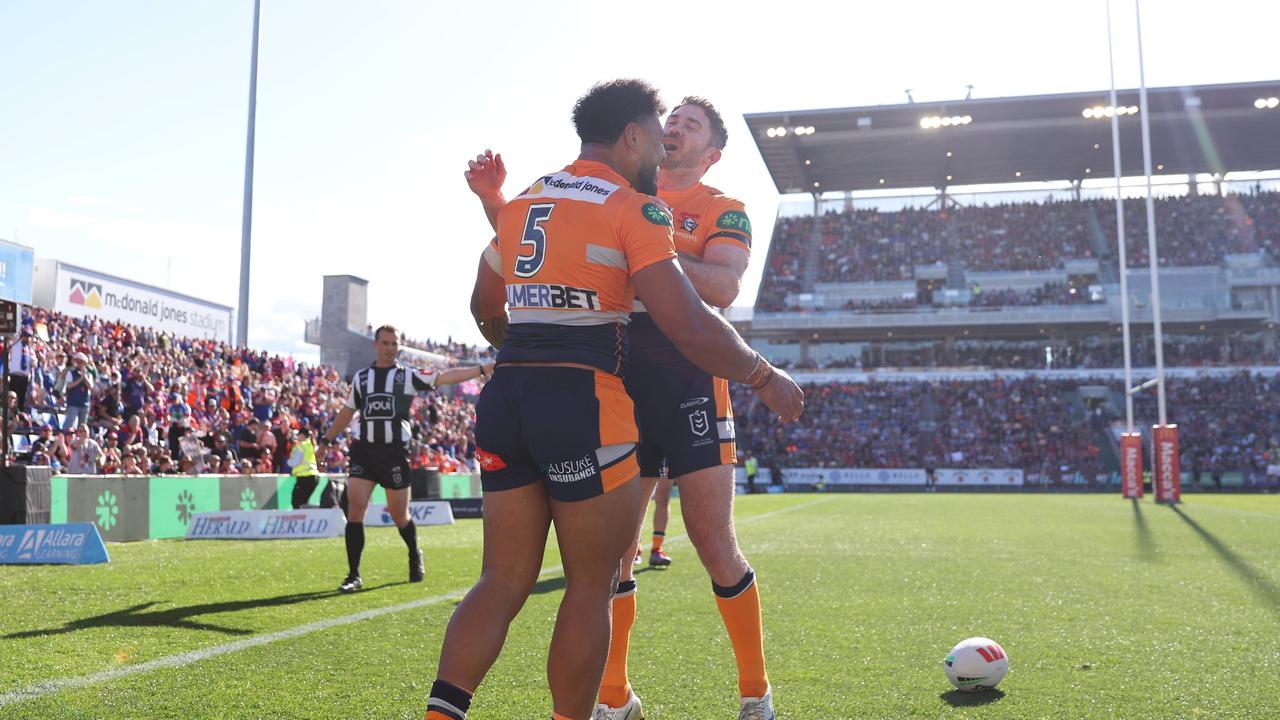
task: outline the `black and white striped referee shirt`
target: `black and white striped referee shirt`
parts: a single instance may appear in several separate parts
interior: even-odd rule
[[[412,436],[411,415],[412,403],[417,394],[435,389],[435,377],[398,363],[391,367],[381,368],[372,365],[354,374],[345,406],[360,413],[355,426],[354,439],[368,444],[405,445]]]

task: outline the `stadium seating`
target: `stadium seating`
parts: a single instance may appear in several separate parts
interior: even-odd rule
[[[861,209],[827,213],[821,217],[780,218],[775,230],[756,309],[762,312],[788,310],[787,295],[804,290],[805,268],[812,268],[809,280],[816,283],[854,283],[912,281],[917,267],[940,264],[970,272],[1059,271],[1067,260],[1094,259],[1115,267],[1115,201],[1096,199],[1079,201],[962,206],[942,210],[909,208],[891,212]],[[1254,192],[1249,194],[1178,196],[1156,200],[1161,266],[1218,266],[1228,254],[1259,253],[1275,258],[1280,245],[1280,192]],[[1131,199],[1124,202],[1129,266],[1147,265],[1146,217],[1144,200]],[[1083,300],[1047,291],[1037,296],[1015,298],[1009,304],[1053,304]]]
[[[310,366],[292,359],[210,340],[179,338],[150,329],[93,319],[75,318],[39,308],[24,309],[23,336],[32,344],[35,364],[29,408],[15,423],[11,453],[20,460],[45,461],[60,468],[68,464],[70,435],[65,433],[65,394],[58,381],[62,368],[76,351],[85,353],[96,380],[88,423],[106,453],[104,472],[135,466],[140,473],[199,472],[282,472],[288,455],[290,430],[306,427],[318,432],[329,428],[349,389],[334,367]],[[414,407],[415,437],[410,449],[415,466],[435,466],[447,470],[474,468],[474,397],[478,386],[464,383],[419,399]],[[277,449],[254,462],[237,462],[237,440],[252,416],[269,425]],[[420,342],[416,345],[456,362],[461,357],[471,362],[486,358],[482,349],[451,342],[441,343]],[[326,470],[341,470],[346,450],[342,442],[320,461]],[[180,440],[186,424],[192,429],[196,442]],[[38,442],[45,425],[54,431],[46,441]],[[129,428],[128,415],[140,417],[138,429]],[[144,378],[150,389],[135,380]]]

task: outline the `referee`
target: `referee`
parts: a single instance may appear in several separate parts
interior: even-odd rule
[[[427,375],[396,362],[399,351],[398,329],[384,324],[374,334],[373,344],[376,355],[374,364],[357,372],[352,379],[350,392],[333,425],[321,440],[322,448],[333,443],[337,435],[349,426],[358,412],[361,420],[355,425],[349,456],[347,521],[345,537],[349,571],[339,588],[339,592],[350,593],[361,589],[360,560],[364,545],[364,519],[375,484],[386,488],[388,510],[408,548],[409,554],[409,582],[420,582],[424,575],[423,558],[417,544],[416,527],[408,511],[410,480],[407,444],[412,434],[411,407],[416,394],[472,379],[489,377],[493,364],[450,369],[435,375]]]

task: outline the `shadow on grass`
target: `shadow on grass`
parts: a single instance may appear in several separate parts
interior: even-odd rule
[[[198,616],[296,604],[338,595],[336,591],[289,594],[267,598],[200,604],[154,611],[148,610],[164,601],[152,601],[131,606],[120,610],[67,622],[63,627],[22,631],[0,636],[4,639],[20,639],[63,634],[99,627],[168,627],[180,629],[213,631],[231,635],[250,635],[257,631],[250,629],[230,628],[190,619]]]
[[[1259,572],[1203,527],[1176,505],[1167,506],[1200,537],[1221,559],[1234,573],[1238,575],[1257,596],[1266,603],[1273,612],[1280,613],[1280,587]]]
[[[1143,513],[1140,501],[1135,498],[1131,500],[1134,516],[1135,541],[1139,556],[1144,561],[1153,562],[1158,559],[1155,551],[1153,539]]]
[[[997,702],[1005,697],[1005,693],[998,689],[992,689],[974,692],[954,690],[940,694],[939,698],[954,707],[966,707],[986,705]]]

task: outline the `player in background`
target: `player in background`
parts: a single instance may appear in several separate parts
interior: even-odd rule
[[[740,719],[776,718],[764,660],[762,615],[755,574],[738,547],[733,522],[736,451],[727,380],[711,376],[690,362],[660,330],[643,302],[636,302],[630,327],[632,361],[626,381],[628,392],[636,402],[641,432],[639,462],[648,488],[657,484],[652,565],[670,564],[660,546],[665,533],[665,507],[673,481],[680,484],[684,525],[712,582],[712,588],[735,653],[739,675]],[[681,266],[702,300],[714,307],[727,307],[736,299],[750,255],[751,226],[742,203],[701,182],[708,169],[720,160],[728,138],[723,119],[712,103],[700,97],[687,97],[667,117],[662,138],[666,156],[658,173],[658,197],[671,207],[675,224],[674,239]],[[627,665],[630,632],[636,616],[636,586],[629,553],[621,565],[619,585],[614,599],[612,642],[595,717],[605,720],[632,720],[641,716],[641,703],[629,684]],[[492,225],[506,202],[501,190],[506,172],[501,156],[488,151],[468,163],[467,182],[480,199]]]
[[[619,561],[633,546],[649,487],[641,483],[633,449],[639,437],[629,396],[623,391],[620,375],[626,371],[627,324],[634,294],[644,301],[656,324],[689,360],[708,371],[750,385],[785,422],[796,419],[803,408],[803,394],[793,381],[744,344],[733,328],[704,305],[679,268],[671,238],[672,217],[647,195],[657,191],[657,166],[665,155],[657,92],[640,81],[618,81],[595,86],[576,105],[573,118],[583,147],[576,163],[538,179],[497,215],[497,238],[484,253],[478,268],[471,310],[487,340],[499,348],[498,369],[479,400],[477,435],[485,494],[485,549],[481,578],[455,612],[448,629],[427,720],[463,720],[473,693],[500,652],[508,628],[537,581],[550,521],[555,523],[567,583],[548,658],[548,677],[558,720],[585,720],[592,715],[610,643],[610,600],[616,589]],[[559,458],[576,458],[587,444],[592,448],[569,468]]]

